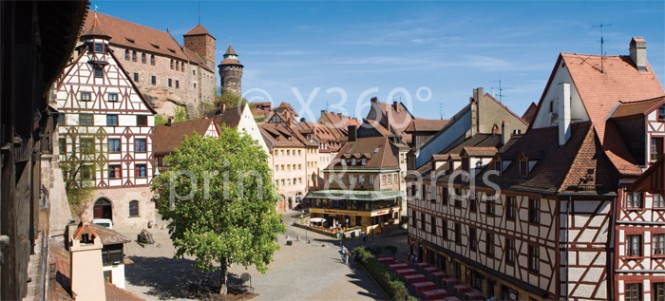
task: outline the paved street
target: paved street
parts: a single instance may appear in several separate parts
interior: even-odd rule
[[[361,268],[342,264],[339,252],[339,240],[310,232],[306,233],[304,229],[287,226],[287,233],[278,236],[281,247],[274,257],[274,262],[269,265],[269,270],[263,275],[250,266],[247,270],[240,266],[231,266],[229,278],[233,281],[243,273],[249,273],[252,277],[252,284],[257,295],[254,300],[386,300],[389,296]],[[173,259],[174,249],[171,244],[166,230],[151,229],[156,242],[154,246],[142,247],[135,242],[126,245],[126,252],[135,263],[126,267],[127,289],[149,300],[162,300],[166,299],[189,300],[188,282],[201,279],[202,275],[191,268],[194,261],[190,258],[180,259]],[[383,238],[370,238],[369,243],[385,243],[398,246],[402,254],[405,250],[406,235],[395,235]],[[349,249],[360,243],[360,239],[344,241]],[[119,230],[135,241],[137,233]],[[293,240],[293,246],[286,245],[286,235]],[[284,220],[287,225],[293,220],[287,215]],[[215,272],[213,281],[218,281],[219,275]],[[305,235],[311,240],[308,245],[305,240]]]

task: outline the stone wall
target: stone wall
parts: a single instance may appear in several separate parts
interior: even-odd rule
[[[86,211],[86,215],[82,217],[85,220],[92,220],[94,215],[93,209],[95,201],[105,197],[112,205],[112,213],[114,226],[118,225],[122,227],[136,230],[140,230],[147,227],[149,222],[155,222],[156,214],[155,202],[152,200],[153,194],[147,185],[142,187],[106,189],[99,189],[95,191],[93,199]],[[134,200],[139,201],[139,217],[129,217],[129,203]]]
[[[202,103],[212,103],[214,99],[214,92],[216,77],[214,73],[199,66],[185,61],[147,52],[136,50],[136,61],[133,60],[132,54],[134,50],[130,49],[128,60],[125,54],[125,49],[111,44],[111,48],[119,62],[128,74],[129,78],[135,82],[142,94],[151,96],[147,99],[160,115],[174,116],[175,105],[184,106],[190,111],[195,110]],[[151,80],[153,75],[157,78],[154,85]],[[141,62],[144,52],[146,57],[145,63]],[[138,82],[134,78],[134,73],[138,73]],[[154,66],[150,59],[154,54]],[[170,67],[173,60],[173,68]]]

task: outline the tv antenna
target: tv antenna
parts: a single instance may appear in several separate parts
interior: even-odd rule
[[[496,97],[498,97],[500,102],[502,102],[502,99],[505,95],[504,96],[503,91],[507,88],[503,88],[501,80],[496,80],[493,82],[498,82],[498,87],[491,87],[492,91],[494,91],[494,89],[498,90],[498,94],[496,94]],[[494,94],[494,92],[491,93]]]
[[[601,67],[600,69],[601,73],[604,73],[604,62],[605,58],[604,45],[605,41],[603,32],[603,28],[605,27],[609,27],[613,24],[609,23],[610,24],[601,23],[601,24],[593,26],[592,25],[592,29],[595,28],[599,28],[600,30],[601,37],[600,38],[600,43]]]
[[[439,108],[440,120],[443,120],[444,119],[443,114],[443,104],[441,101],[439,104]]]

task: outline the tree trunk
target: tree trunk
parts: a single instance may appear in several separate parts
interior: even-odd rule
[[[226,296],[228,292],[227,291],[227,274],[228,270],[227,269],[226,260],[221,260],[222,263],[220,267],[221,272],[220,283],[220,290],[219,292],[220,296]]]

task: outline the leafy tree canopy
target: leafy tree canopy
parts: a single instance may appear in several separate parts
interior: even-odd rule
[[[221,293],[226,292],[225,283],[227,267],[233,263],[245,266],[255,265],[259,271],[265,272],[275,251],[279,248],[276,234],[286,231],[276,210],[277,198],[272,185],[271,172],[267,162],[267,156],[251,138],[232,129],[223,128],[219,139],[203,138],[197,135],[185,138],[183,145],[166,158],[170,167],[169,171],[160,174],[152,188],[158,190],[161,203],[159,210],[165,220],[169,221],[168,229],[176,251],[176,256],[181,258],[184,254],[196,257],[195,267],[202,271],[209,271],[219,264],[222,274]]]

